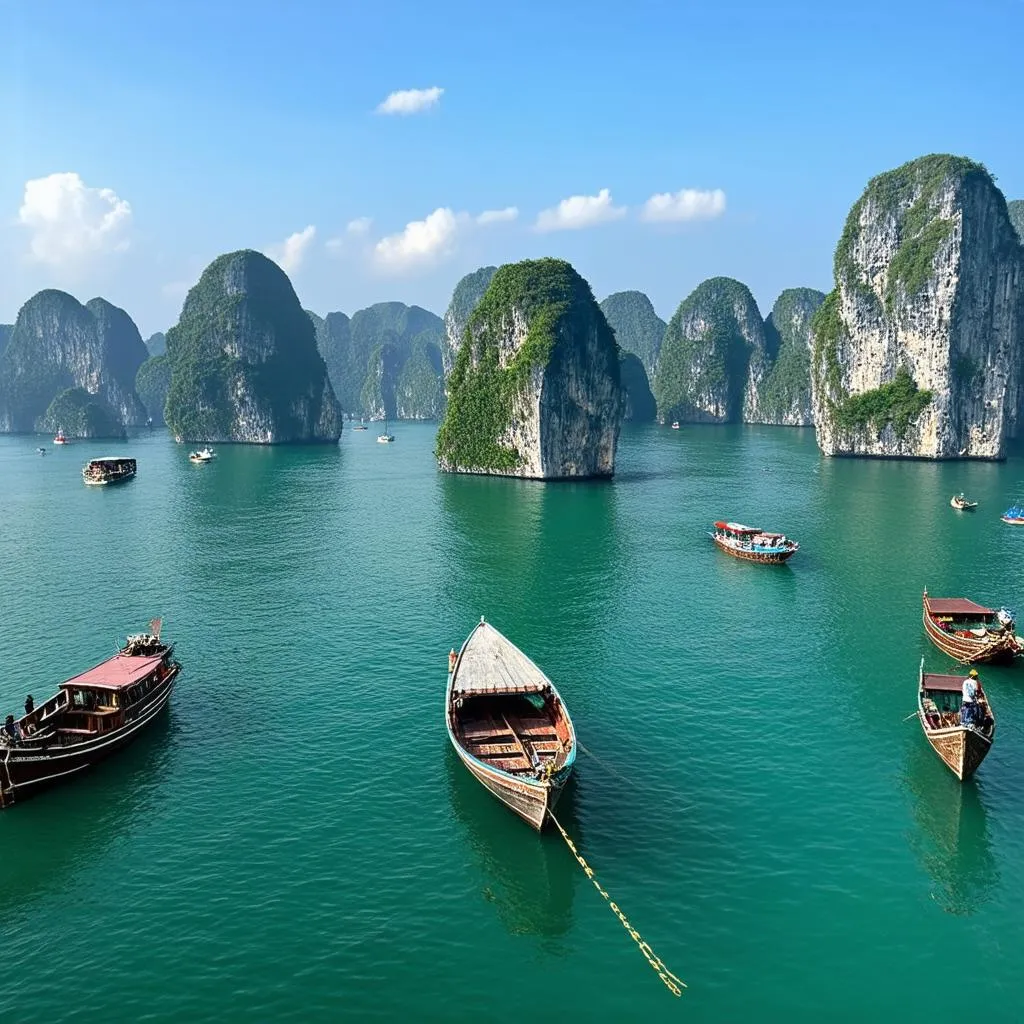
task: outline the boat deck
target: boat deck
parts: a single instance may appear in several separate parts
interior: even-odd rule
[[[562,750],[555,723],[544,707],[540,708],[525,698],[511,695],[477,698],[467,701],[459,715],[458,732],[464,748],[475,757],[503,771],[515,774],[532,774],[534,767],[533,753],[541,760],[548,760]]]

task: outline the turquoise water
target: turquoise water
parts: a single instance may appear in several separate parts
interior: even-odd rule
[[[0,814],[1,1012],[18,1021],[335,1020],[505,1021],[533,1014],[552,1020],[942,1021],[1020,1019],[1024,899],[1024,667],[982,670],[998,721],[997,743],[974,782],[962,788],[926,745],[913,718],[918,663],[949,665],[921,634],[920,590],[1023,608],[1024,535],[997,518],[1024,490],[1024,462],[943,465],[819,459],[810,431],[764,428],[627,429],[614,484],[552,485],[439,475],[432,462],[433,427],[400,423],[394,446],[377,445],[373,431],[345,434],[338,448],[222,448],[215,464],[194,467],[163,432],[103,447],[138,457],[138,479],[110,490],[82,486],[79,469],[102,448],[85,442],[38,457],[35,437],[0,437],[0,708],[6,713],[112,652],[120,636],[161,613],[185,669],[168,716],[133,748],[76,783]],[[669,995],[555,833],[536,835],[472,781],[448,748],[441,714],[447,657],[484,613],[557,681],[586,749],[558,816],[634,926],[689,988],[680,1001]],[[784,568],[742,564],[716,551],[703,531],[720,516],[787,531],[803,548]],[[975,515],[953,513],[947,499],[961,488],[982,503]]]

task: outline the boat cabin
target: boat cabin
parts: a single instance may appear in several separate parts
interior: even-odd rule
[[[101,457],[90,461],[83,469],[83,478],[86,483],[104,484],[129,479],[135,476],[137,468],[136,459],[125,457]]]
[[[928,597],[928,610],[933,621],[946,632],[951,633],[977,630],[979,636],[984,635],[987,630],[998,631],[1008,624],[1012,624],[1012,618],[1004,609],[996,610],[990,609],[965,598],[934,598]]]
[[[113,658],[63,683],[60,689],[65,696],[62,706],[64,710],[56,733],[68,739],[90,737],[118,728],[134,718],[139,706],[145,706],[151,693],[162,683],[171,669],[166,663],[164,655],[135,656],[119,654]]]

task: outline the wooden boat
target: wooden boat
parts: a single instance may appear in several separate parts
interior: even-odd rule
[[[709,535],[720,549],[736,558],[758,562],[778,564],[787,561],[799,548],[799,544],[782,534],[766,531],[736,523],[717,521]]]
[[[16,721],[14,738],[5,729],[0,731],[0,809],[21,801],[50,786],[73,778],[102,759],[124,748],[157,717],[168,702],[181,667],[173,658],[173,647],[160,639],[160,620],[153,620],[150,633],[131,636],[117,655],[62,683],[57,694]]]
[[[103,457],[90,461],[82,470],[83,479],[86,484],[95,485],[104,485],[122,482],[133,478],[136,474],[136,462],[135,458],[119,457]]]
[[[968,779],[977,769],[988,753],[994,740],[995,720],[986,696],[979,686],[975,709],[963,706],[962,693],[967,677],[963,676],[925,673],[922,659],[919,672],[918,705],[918,716],[926,738],[937,754],[961,781]]]
[[[205,447],[202,449],[196,450],[190,453],[188,457],[191,462],[198,464],[206,463],[212,461],[216,456],[215,452],[210,447]]]
[[[1016,636],[1013,616],[1007,609],[992,610],[964,598],[930,598],[926,588],[923,595],[923,622],[925,631],[931,641],[944,652],[962,663],[1010,662],[1024,651],[1024,641]]]
[[[1024,525],[1024,508],[1018,504],[1014,504],[1000,517],[1003,522],[1013,525]]]
[[[963,493],[953,496],[950,500],[950,504],[955,510],[968,511],[974,511],[977,507],[979,502],[967,500]]]
[[[573,723],[556,688],[546,675],[518,648],[482,617],[450,664],[445,703],[446,725],[451,743],[463,763],[478,781],[502,802],[537,830],[542,830],[549,810],[554,808],[573,769],[576,756],[576,741]]]
[[[53,444],[58,445],[64,445],[69,443],[63,432],[62,428],[59,428],[53,440]]]

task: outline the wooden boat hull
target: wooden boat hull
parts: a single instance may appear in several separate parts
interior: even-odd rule
[[[734,548],[715,535],[711,535],[714,542],[718,548],[727,554],[737,559],[770,564],[780,564],[786,561],[796,553],[796,548],[786,550],[779,552],[757,552]]]
[[[1024,518],[1012,518],[1004,516],[1000,517],[1003,522],[1012,525],[1024,525]]]
[[[85,485],[93,486],[103,486],[112,485],[125,482],[134,478],[136,473],[132,472],[105,479],[95,479],[83,477]]]
[[[981,664],[985,663],[1002,664],[1013,662],[1021,652],[1016,636],[1010,633],[1000,640],[989,640],[956,636],[945,631],[931,618],[926,604],[923,611],[923,623],[926,634],[936,647],[956,660],[968,664]]]
[[[925,726],[924,713],[919,711],[919,716],[925,736],[932,748],[940,758],[961,781],[967,780],[974,774],[991,749],[992,741],[970,727],[962,727],[934,730],[929,729]]]
[[[52,786],[69,780],[106,758],[123,750],[165,709],[181,667],[175,662],[139,715],[122,727],[75,744],[59,745],[33,742],[30,738],[20,746],[0,749],[0,809],[22,801]]]

